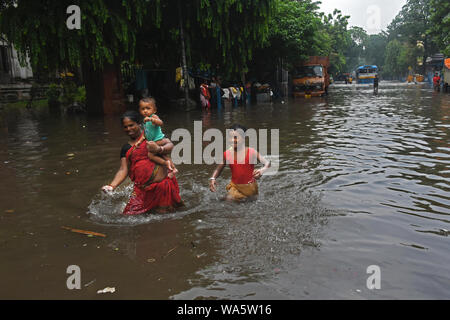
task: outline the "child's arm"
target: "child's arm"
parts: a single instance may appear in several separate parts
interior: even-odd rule
[[[215,192],[216,190],[216,177],[217,179],[220,175],[222,171],[225,166],[225,163],[223,163],[218,165],[213,173],[212,177],[210,179],[210,188],[211,192]]]
[[[150,120],[154,125],[159,126],[163,126],[164,124],[162,120],[156,115],[153,115],[150,119]]]
[[[253,175],[253,176],[255,179],[259,179],[263,174],[263,173],[269,169],[271,165],[270,161],[269,161],[262,156],[261,156],[259,152],[257,152],[257,155],[256,155],[259,162],[261,162],[264,166],[263,168],[254,170]]]

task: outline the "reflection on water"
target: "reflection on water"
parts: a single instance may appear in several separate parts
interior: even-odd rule
[[[182,114],[162,110],[161,117],[167,125],[163,131],[168,135],[177,128],[193,129],[193,121],[203,120],[203,130],[210,128],[226,129],[235,122],[257,129],[280,129],[280,163],[278,175],[263,177],[259,183],[260,195],[257,201],[233,205],[222,200],[230,174],[227,168],[218,181],[218,193],[209,193],[208,180],[215,166],[180,164],[178,178],[185,209],[173,214],[126,217],[121,215],[133,186],[127,182],[111,195],[103,194],[98,189],[112,178],[119,165],[119,151],[126,138],[121,130],[118,117],[94,118],[82,116],[72,117],[40,115],[10,119],[0,135],[1,178],[9,183],[1,183],[0,208],[2,261],[7,261],[0,269],[12,279],[24,276],[24,270],[16,267],[21,255],[33,264],[49,264],[61,269],[70,257],[77,256],[80,264],[91,265],[92,278],[114,279],[120,289],[115,298],[239,298],[312,299],[323,298],[449,298],[448,253],[450,210],[450,154],[449,137],[450,96],[432,92],[428,86],[381,82],[378,94],[374,96],[372,87],[361,85],[333,85],[327,98],[293,100],[285,104],[264,104],[238,107],[226,106],[220,111],[198,111]],[[107,238],[88,243],[77,235],[60,231],[61,224],[106,233]],[[379,265],[382,272],[382,290],[374,292],[365,288],[368,265]],[[41,277],[50,285],[48,297],[71,296],[59,288],[57,280],[43,268]],[[13,282],[7,282],[8,293],[0,291],[0,297],[14,295]],[[95,297],[94,289],[80,292],[81,297]],[[102,267],[91,260],[95,256],[98,261],[107,261]],[[30,294],[40,289],[32,284]],[[13,214],[5,214],[4,210],[14,210]],[[29,283],[35,283],[31,271]],[[118,269],[127,274],[113,274]]]

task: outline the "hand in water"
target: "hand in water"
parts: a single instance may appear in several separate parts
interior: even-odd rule
[[[255,179],[259,179],[262,175],[263,172],[262,169],[258,169],[253,171],[253,176]]]
[[[216,180],[210,180],[210,191],[212,192],[216,192]]]
[[[102,187],[102,191],[106,193],[111,193],[114,189],[113,187],[109,185],[106,185]]]

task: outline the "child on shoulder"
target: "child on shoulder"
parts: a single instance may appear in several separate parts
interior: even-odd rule
[[[163,126],[163,122],[156,114],[157,110],[155,98],[148,97],[140,100],[139,103],[139,111],[141,115],[144,119],[144,125],[143,123],[144,131],[145,139],[148,141],[154,141],[160,148],[158,154],[152,153],[148,147],[148,156],[150,160],[158,164],[166,167],[169,171],[168,177],[171,178],[179,171],[175,167],[171,158],[167,155],[163,155],[162,153],[164,150],[166,142],[164,141],[165,135],[162,133],[161,126]],[[144,138],[143,136],[142,138],[138,143],[142,142]]]
[[[231,129],[229,138],[232,146],[224,152],[223,163],[219,164],[210,179],[210,188],[211,192],[216,192],[216,180],[220,175],[227,163],[230,167],[232,176],[231,181],[226,188],[227,192],[226,200],[233,201],[240,201],[253,198],[258,195],[258,186],[256,180],[260,178],[263,174],[270,166],[270,162],[263,157],[255,149],[245,146],[245,134],[246,128],[238,124],[234,124]],[[254,170],[257,161],[261,162],[264,166],[263,168]]]

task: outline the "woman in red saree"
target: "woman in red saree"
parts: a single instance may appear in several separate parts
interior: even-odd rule
[[[131,140],[121,148],[121,164],[112,182],[101,189],[104,191],[111,191],[118,187],[128,176],[134,183],[134,188],[129,201],[123,212],[124,215],[137,215],[149,212],[153,210],[159,213],[163,213],[170,212],[183,205],[179,193],[179,187],[176,178],[168,178],[166,168],[158,165],[151,161],[148,157],[147,143],[153,149],[155,153],[169,153],[174,146],[165,149],[152,142],[146,142],[145,137],[143,140],[143,131],[139,124],[139,113],[132,111],[128,111],[122,117],[122,122],[124,130]]]

